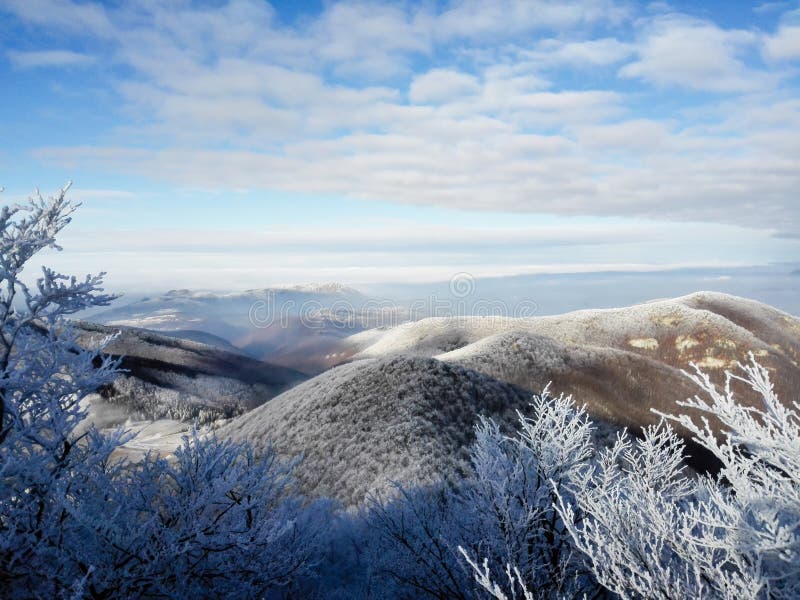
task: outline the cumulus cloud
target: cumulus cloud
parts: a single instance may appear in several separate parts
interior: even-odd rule
[[[429,15],[422,9],[411,11],[394,6],[371,3],[355,3],[343,2],[330,5],[319,19],[310,29],[309,33],[314,39],[318,56],[325,62],[334,64],[336,69],[349,75],[365,75],[381,79],[407,69],[411,54],[427,54],[431,49],[431,25]]]
[[[240,187],[343,195],[360,198],[477,209],[566,214],[621,215],[661,219],[704,220],[794,231],[800,228],[800,208],[793,199],[800,182],[796,167],[797,143],[791,146],[791,134],[765,123],[749,135],[735,134],[723,126],[714,136],[706,131],[687,131],[640,119],[612,125],[586,125],[554,135],[533,135],[516,130],[503,121],[472,121],[473,130],[463,133],[461,120],[452,120],[448,136],[420,121],[403,134],[355,134],[325,141],[303,142],[276,156],[254,152],[175,149],[156,151],[121,148],[55,148],[39,151],[40,157],[64,166],[87,164],[166,180],[179,184],[187,182],[218,189]],[[732,123],[744,118],[755,122],[760,118],[744,108],[729,116]],[[779,106],[783,112],[796,111],[797,107]],[[447,129],[445,121],[429,121]]]
[[[677,86],[691,89],[718,92],[745,92],[763,89],[774,83],[769,76],[749,68],[741,58],[743,53],[758,43],[758,36],[753,32],[742,30],[725,30],[709,22],[672,14],[659,17],[649,24],[637,48],[638,60],[623,66],[619,72],[620,77],[641,79],[659,86]]]
[[[788,61],[800,59],[800,25],[786,25],[779,28],[775,35],[769,36],[764,40],[764,54],[768,59]]]
[[[635,46],[630,43],[626,43],[614,38],[603,38],[595,40],[575,41],[567,42],[555,39],[542,40],[535,50],[524,53],[530,60],[540,66],[550,68],[568,66],[582,68],[588,68],[612,65],[621,62],[635,52]]]

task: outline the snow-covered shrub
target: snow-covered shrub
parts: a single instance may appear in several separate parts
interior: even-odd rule
[[[552,398],[546,392],[533,398],[531,415],[519,414],[519,429],[516,435],[507,438],[496,423],[489,419],[481,419],[471,451],[472,472],[455,488],[444,485],[411,490],[399,488],[398,498],[390,502],[376,502],[366,519],[382,538],[374,544],[372,566],[377,576],[387,578],[382,590],[392,590],[392,597],[474,598],[483,596],[474,579],[469,556],[487,557],[486,567],[496,573],[504,573],[507,564],[517,564],[525,584],[537,588],[537,597],[582,597],[584,593],[593,593],[599,588],[582,556],[577,550],[554,505],[559,493],[566,498],[571,497],[574,482],[592,454],[591,430],[586,414],[567,397]]]
[[[782,405],[773,391],[768,371],[752,358],[749,364],[740,366],[742,375],[727,372],[723,390],[719,390],[699,368],[690,377],[711,398],[709,402],[697,396],[679,404],[706,414],[698,425],[690,416],[670,417],[691,432],[695,441],[712,452],[723,464],[718,476],[686,477],[681,461],[683,443],[666,423],[646,429],[643,439],[633,441],[623,436],[585,476],[573,502],[563,499],[558,510],[568,524],[578,547],[589,557],[599,581],[624,598],[800,598],[800,419],[796,402],[789,407]],[[744,384],[761,396],[762,408],[741,405],[734,397],[733,382]],[[714,418],[722,425],[713,431],[708,418]],[[576,512],[583,514],[578,522]]]
[[[85,583],[97,595],[112,593],[121,597],[189,597],[196,598],[280,596],[310,578],[320,552],[318,544],[329,513],[325,502],[303,506],[301,500],[290,495],[291,465],[280,463],[271,452],[256,458],[249,446],[211,438],[201,439],[195,430],[175,452],[174,461],[152,455],[116,474],[112,480],[97,480],[98,486],[77,498],[76,515],[92,519],[83,523],[83,538],[96,541],[92,552],[78,551],[80,560],[92,566]]]
[[[470,573],[458,554],[458,545],[478,533],[473,527],[475,522],[472,511],[465,512],[459,498],[459,492],[443,484],[412,489],[397,488],[398,496],[389,502],[375,501],[366,518],[375,539],[364,540],[370,554],[366,564],[372,575],[379,583],[382,598],[443,598],[464,599],[474,597],[474,587]]]
[[[689,376],[711,400],[695,397],[679,404],[705,415],[698,425],[690,416],[668,417],[658,425],[646,428],[639,439],[622,434],[615,444],[572,473],[572,485],[563,490],[558,480],[553,480],[557,513],[601,586],[623,598],[662,599],[707,598],[800,598],[800,405],[782,405],[773,391],[768,370],[758,364],[752,356],[749,364],[740,366],[741,374],[727,373],[722,391],[700,369]],[[540,578],[528,576],[529,568],[510,561],[499,574],[492,566],[492,559],[472,559],[484,555],[463,551],[472,569],[476,583],[495,599],[551,597],[540,588]],[[713,453],[723,465],[718,475],[692,476],[684,471],[683,442],[667,423],[675,420],[693,435],[693,440]],[[751,388],[761,398],[762,408],[741,405],[734,397],[734,383]]]

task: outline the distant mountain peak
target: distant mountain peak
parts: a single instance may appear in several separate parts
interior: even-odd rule
[[[326,283],[304,283],[288,286],[285,289],[295,290],[299,292],[307,292],[315,294],[360,294],[361,292],[353,288],[342,283],[332,282]]]
[[[280,291],[287,291],[314,294],[351,296],[363,296],[361,292],[345,284],[334,282],[318,283],[314,282],[303,284],[280,284],[262,288],[255,288],[240,292],[231,292],[227,293],[203,291],[187,289],[172,289],[165,293],[161,298],[218,298],[243,296],[262,295],[269,292]]]
[[[361,292],[351,287],[341,283],[335,282],[315,283],[283,285],[276,285],[273,289],[287,290],[307,293],[322,294],[357,295],[361,295]]]
[[[194,292],[189,289],[173,289],[166,292],[165,297],[183,297],[192,295]]]

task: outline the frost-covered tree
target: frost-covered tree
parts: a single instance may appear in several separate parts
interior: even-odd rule
[[[776,397],[767,372],[751,355],[751,363],[740,366],[741,374],[726,373],[724,388],[720,391],[700,369],[688,376],[703,389],[710,401],[697,396],[679,405],[704,413],[699,425],[688,416],[671,417],[693,434],[693,439],[712,452],[723,463],[719,475],[690,478],[682,471],[682,442],[666,423],[647,429],[641,441],[623,437],[587,472],[573,500],[563,498],[558,508],[579,548],[588,556],[600,583],[625,598],[800,598],[800,420],[797,402],[785,407]],[[736,403],[732,383],[744,384],[761,396],[761,409]],[[721,424],[714,430],[709,417]]]
[[[571,598],[593,593],[598,586],[554,506],[559,495],[569,501],[587,463],[593,454],[590,423],[586,414],[569,396],[550,397],[546,390],[542,395],[534,397],[529,414],[518,413],[518,430],[512,437],[503,436],[497,423],[484,419],[477,430],[477,440],[471,456],[476,480],[463,493],[463,510],[474,510],[476,537],[461,551],[466,556],[480,556],[489,560],[484,566],[495,572],[504,572],[509,564],[515,565],[520,577],[513,577],[534,592],[537,598]]]
[[[66,199],[67,186],[56,197],[45,201],[38,193],[25,204],[0,209],[0,586],[27,595],[52,592],[59,595],[74,578],[74,573],[66,574],[62,551],[73,523],[63,499],[75,496],[83,483],[75,471],[88,472],[106,460],[121,441],[121,434],[101,436],[91,429],[78,433],[77,427],[86,415],[79,400],[116,376],[117,363],[99,353],[82,350],[62,318],[86,307],[106,305],[113,297],[101,293],[102,274],[79,280],[43,267],[41,275],[32,286],[23,279],[23,270],[34,255],[46,248],[59,249],[54,238],[68,224],[76,207]]]
[[[66,200],[66,188],[48,201],[37,194],[28,204],[0,210],[0,474],[0,588],[4,597],[32,598],[249,597],[283,596],[311,577],[326,508],[323,502],[308,506],[290,493],[290,465],[282,464],[269,450],[257,459],[249,446],[193,435],[168,459],[152,455],[133,465],[119,449],[130,437],[120,430],[106,434],[85,423],[87,408],[80,401],[119,374],[118,362],[97,351],[83,350],[64,317],[87,307],[107,304],[113,297],[101,294],[102,274],[80,280],[45,269],[32,287],[23,280],[23,269],[39,250],[58,247],[54,238],[67,225],[76,206]]]
[[[43,341],[42,336],[51,333],[62,317],[90,307],[106,305],[116,297],[100,293],[104,272],[94,276],[88,275],[82,280],[64,275],[45,267],[32,288],[22,278],[23,270],[33,256],[46,248],[61,249],[56,243],[56,236],[69,222],[77,206],[66,199],[69,184],[56,197],[45,200],[38,192],[27,204],[3,207],[0,211],[0,375],[0,442],[19,424],[31,404],[19,396],[41,390],[48,377],[53,377],[40,363],[42,346],[54,346],[75,353],[81,358],[95,359],[99,353],[86,353],[79,350],[67,332]],[[73,379],[90,374],[92,378],[101,381],[115,374],[111,363],[96,369],[73,369]],[[74,385],[74,391],[66,387],[60,390],[62,398],[82,389]]]

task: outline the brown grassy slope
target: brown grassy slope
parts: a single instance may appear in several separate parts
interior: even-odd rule
[[[675,408],[674,400],[682,400],[694,392],[693,386],[677,369],[648,357],[633,352],[593,346],[564,345],[548,337],[522,332],[508,332],[493,336],[459,350],[437,356],[442,361],[470,368],[502,381],[508,382],[527,390],[540,390],[550,382],[553,392],[570,394],[594,416],[622,426],[635,427],[657,420],[649,409],[669,411]]]

